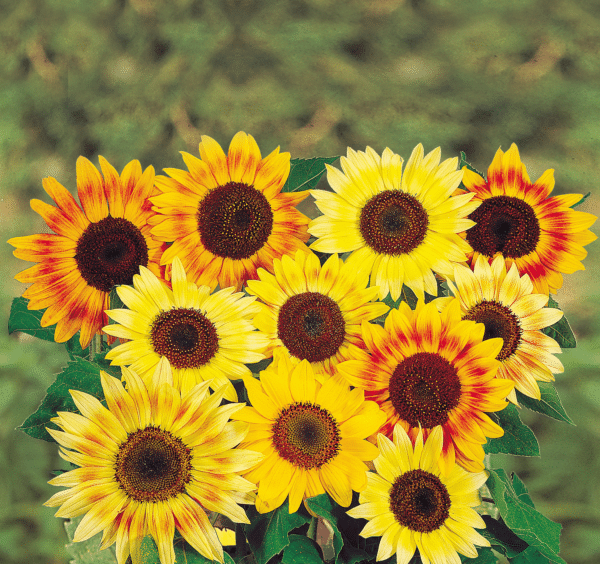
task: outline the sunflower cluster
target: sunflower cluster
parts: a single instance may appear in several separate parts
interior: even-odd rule
[[[377,561],[396,555],[398,564],[407,564],[418,549],[422,563],[461,563],[460,554],[473,559],[488,540],[474,530],[486,525],[475,509],[482,502],[478,490],[487,481],[483,445],[505,432],[492,416],[523,396],[540,400],[539,382],[548,382],[564,369],[554,355],[562,350],[556,341],[541,331],[559,321],[563,312],[548,306],[549,294],[562,286],[562,274],[581,269],[595,216],[571,209],[582,195],[549,196],[555,184],[550,170],[532,185],[514,144],[505,154],[499,149],[484,179],[454,158],[440,162],[440,148],[426,154],[419,144],[406,162],[390,150],[347,151],[340,169],[326,165],[329,190],[287,191],[291,156],[277,149],[264,158],[252,136],[239,132],[225,153],[215,140],[203,136],[198,157],[182,153],[188,170],[169,168],[163,177],[131,161],[120,174],[100,156],[101,173],[83,156],[76,161],[79,205],[67,189],[50,177],[42,185],[57,206],[32,199],[31,206],[55,233],[12,238],[15,257],[37,263],[15,277],[32,285],[24,292],[30,310],[45,309],[40,327],[55,325],[54,340],[66,343],[80,330],[79,345],[97,355],[104,334],[111,346],[103,356],[121,371],[121,379],[99,370],[102,398],[80,390],[69,391],[77,412],[59,411],[48,430],[66,461],[78,466],[49,481],[65,488],[46,502],[63,518],[84,515],[74,535],[77,543],[102,532],[101,549],[116,544],[117,562],[140,564],[143,537],[153,537],[162,564],[175,563],[175,530],[202,556],[224,563],[224,534],[214,528],[214,515],[222,514],[235,523],[250,523],[243,505],[253,505],[259,514],[275,511],[287,501],[288,513],[298,512],[306,499],[326,493],[340,507],[351,507],[354,492],[361,494],[347,515],[368,521],[360,535],[380,537]],[[311,220],[296,207],[311,194],[321,215]]]

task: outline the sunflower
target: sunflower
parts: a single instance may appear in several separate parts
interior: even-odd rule
[[[104,158],[99,156],[103,177],[89,160],[79,156],[76,164],[77,188],[83,212],[66,188],[51,177],[43,179],[43,188],[59,207],[52,206],[36,199],[31,200],[31,206],[56,234],[41,234],[12,238],[7,242],[17,248],[13,253],[17,258],[38,263],[15,276],[18,281],[33,284],[22,295],[29,299],[28,309],[35,310],[47,308],[41,320],[42,328],[56,323],[55,342],[66,342],[81,328],[80,341],[82,348],[87,347],[93,336],[109,321],[103,311],[109,308],[109,293],[116,284],[130,284],[141,264],[160,276],[159,261],[165,245],[151,236],[147,220],[153,214],[146,200],[153,188],[155,170],[150,166],[143,173],[139,161],[131,161],[120,175]]]
[[[119,380],[103,372],[101,378],[108,409],[92,396],[80,391],[70,390],[71,396],[82,415],[61,411],[53,420],[63,431],[47,430],[61,446],[60,457],[80,467],[54,478],[48,483],[69,488],[52,496],[44,505],[52,507],[61,506],[56,515],[60,517],[72,517],[86,513],[74,535],[74,542],[85,541],[103,529],[101,550],[116,542],[117,563],[124,564],[130,554],[134,564],[141,563],[140,546],[144,536],[151,535],[157,544],[161,564],[173,564],[175,560],[173,541],[175,527],[191,546],[208,559],[224,561],[222,546],[205,511],[216,511],[236,522],[249,523],[248,517],[238,503],[252,503],[255,486],[238,475],[261,460],[262,455],[248,450],[234,449],[246,435],[249,426],[242,422],[228,422],[231,415],[242,408],[244,404],[230,404],[219,407],[224,394],[224,388],[209,396],[207,382],[202,382],[184,395],[173,387],[171,370],[167,362],[161,361],[149,386],[134,372],[126,368],[122,369],[127,386],[127,392]]]
[[[322,385],[316,380],[310,363],[306,360],[294,365],[288,356],[276,349],[273,363],[260,375],[260,380],[247,376],[244,381],[252,407],[246,407],[234,414],[232,418],[250,423],[250,431],[240,447],[265,453],[264,461],[244,475],[249,480],[259,485],[255,507],[261,514],[280,507],[289,494],[289,513],[296,512],[303,499],[327,492],[340,506],[350,506],[353,491],[360,491],[366,487],[366,473],[368,469],[364,462],[372,460],[378,455],[377,447],[363,439],[379,430],[386,418],[375,402],[365,401],[363,390],[353,389],[335,378],[330,378]]]
[[[455,297],[439,298],[433,302],[441,310],[454,299],[459,299],[463,318],[485,324],[484,339],[499,337],[503,339],[503,346],[496,358],[501,362],[496,377],[513,380],[516,389],[528,396],[539,400],[541,396],[537,381],[554,381],[553,373],[561,373],[564,369],[561,363],[553,354],[562,352],[555,340],[544,334],[539,330],[554,324],[564,315],[559,309],[543,307],[549,302],[547,294],[533,294],[533,286],[528,275],[520,276],[514,262],[507,274],[504,259],[501,255],[495,256],[491,266],[485,257],[478,255],[473,271],[462,265],[455,266],[455,285],[449,280],[449,286]],[[511,402],[518,403],[514,389],[507,397]]]
[[[468,190],[476,195],[475,201],[481,205],[468,217],[478,224],[466,233],[466,240],[472,248],[471,265],[480,254],[490,260],[498,254],[505,258],[507,269],[516,264],[520,274],[528,274],[533,284],[535,293],[549,294],[560,288],[563,282],[562,273],[571,273],[585,268],[580,261],[588,254],[583,247],[598,238],[587,229],[598,219],[594,215],[570,209],[583,197],[579,193],[549,197],[555,183],[552,169],[548,170],[532,185],[525,167],[521,162],[517,146],[513,143],[506,154],[499,148],[489,168],[487,180],[464,167],[463,183]]]
[[[514,386],[512,381],[494,378],[500,363],[496,358],[502,347],[502,338],[483,340],[485,325],[468,320],[461,320],[460,304],[452,303],[440,314],[433,303],[418,302],[413,312],[405,302],[401,302],[398,310],[392,309],[383,327],[363,322],[363,337],[368,351],[357,349],[357,358],[339,364],[338,369],[351,385],[365,389],[365,398],[376,401],[386,413],[387,421],[380,431],[390,438],[397,422],[415,439],[419,428],[423,428],[426,439],[432,427],[441,426],[444,437],[442,465],[448,470],[456,461],[469,471],[483,470],[484,451],[481,445],[486,442],[486,438],[503,436],[503,429],[491,420],[486,413],[502,410],[508,403],[504,400]]]
[[[147,269],[140,267],[140,274],[133,277],[133,287],[121,286],[117,288],[118,295],[129,309],[106,310],[107,315],[119,324],[104,326],[104,332],[110,335],[131,340],[114,348],[105,357],[117,365],[128,365],[145,379],[150,379],[160,360],[165,357],[172,366],[175,386],[185,394],[201,381],[210,380],[212,390],[225,386],[225,399],[237,402],[237,394],[229,379],[238,379],[251,373],[244,363],[256,362],[265,358],[262,353],[268,342],[267,337],[256,330],[251,319],[259,310],[254,297],[247,297],[228,288],[212,293],[208,286],[198,286],[187,279],[181,262],[177,256],[172,265],[172,291]]]
[[[254,321],[255,325],[270,338],[270,344],[266,354],[272,354],[274,347],[282,347],[291,359],[297,362],[304,359],[309,361],[319,382],[326,375],[333,375],[337,363],[352,358],[352,350],[354,346],[364,347],[361,334],[361,322],[374,319],[388,312],[388,306],[380,302],[370,303],[378,294],[378,287],[367,288],[368,272],[352,270],[334,254],[321,267],[318,256],[297,251],[295,260],[287,256],[274,260],[274,276],[263,269],[257,271],[261,281],[248,280],[248,292],[259,297],[265,303],[260,305],[261,311]]]
[[[474,225],[473,221],[464,218],[477,207],[469,195],[450,197],[462,179],[462,171],[456,171],[457,158],[449,159],[439,164],[441,152],[439,147],[424,157],[423,145],[419,144],[413,151],[403,174],[401,157],[386,147],[381,157],[369,146],[364,154],[348,148],[347,158],[341,157],[343,173],[327,164],[327,178],[334,192],[311,190],[317,206],[324,215],[316,218],[309,224],[309,232],[318,238],[310,247],[315,250],[330,253],[352,252],[347,261],[351,269],[367,268],[371,275],[371,285],[379,286],[379,297],[383,300],[390,292],[393,300],[400,298],[403,283],[411,288],[421,300],[425,293],[437,295],[436,273],[452,276],[452,261],[464,262],[469,248],[458,234]]]
[[[469,473],[457,465],[452,465],[447,475],[441,474],[438,462],[442,450],[443,434],[439,426],[432,430],[424,445],[421,430],[417,435],[414,448],[409,437],[400,425],[395,425],[393,433],[393,442],[380,433],[377,438],[381,455],[373,461],[377,472],[367,474],[368,486],[359,496],[359,505],[347,512],[351,517],[367,519],[368,523],[359,535],[366,537],[381,536],[376,561],[384,560],[396,553],[397,564],[409,564],[417,548],[423,563],[461,564],[459,553],[471,558],[478,557],[475,545],[489,547],[490,543],[473,528],[485,528],[485,522],[473,508],[481,503],[478,488],[484,484],[487,478],[487,472]]]
[[[156,177],[156,186],[163,193],[150,199],[157,214],[151,221],[153,235],[163,241],[173,242],[172,246],[162,255],[161,264],[171,263],[176,255],[181,258],[188,274],[194,281],[214,289],[218,283],[221,288],[233,286],[239,291],[246,280],[256,278],[257,268],[261,267],[273,272],[273,258],[288,254],[294,255],[297,249],[308,250],[304,243],[308,240],[307,226],[309,219],[293,207],[307,197],[309,192],[280,193],[290,172],[290,153],[279,154],[279,147],[262,160],[260,150],[252,136],[239,132],[233,137],[227,156],[216,141],[204,135],[198,149],[203,160],[183,152],[183,158],[190,172],[174,169],[164,169],[171,178],[160,176]]]

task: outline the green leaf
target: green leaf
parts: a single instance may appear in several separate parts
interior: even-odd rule
[[[518,391],[516,393],[519,404],[533,411],[540,413],[557,420],[566,422],[574,426],[573,422],[569,417],[563,407],[556,390],[552,384],[547,382],[538,382],[541,393],[541,399],[537,400],[525,395]]]
[[[536,438],[532,430],[521,421],[517,409],[514,405],[510,404],[501,411],[487,414],[490,418],[504,429],[504,434],[502,437],[490,439],[487,443],[483,445],[485,452],[492,454],[513,454],[521,456],[539,456],[539,446]]]
[[[245,509],[251,524],[243,524],[244,532],[255,557],[257,564],[265,564],[274,556],[279,553],[290,544],[288,533],[292,530],[310,521],[308,514],[300,508],[298,512],[290,514],[287,498],[282,506],[266,514],[259,514],[253,505]]]
[[[323,174],[326,171],[325,164],[331,164],[341,157],[338,156],[332,157],[317,158],[301,159],[291,159],[291,166],[289,176],[281,192],[292,192],[296,191],[314,189]]]
[[[460,154],[460,158],[458,168],[459,170],[463,168],[465,166],[471,171],[476,173],[485,179],[485,175],[476,169],[469,163],[467,162],[466,157],[466,153],[461,151]]]
[[[520,481],[514,474],[512,480],[508,477],[504,469],[492,469],[486,483],[498,509],[506,524],[517,536],[549,558],[554,562],[561,564],[567,564],[558,556],[560,537],[561,525],[550,520],[544,516],[522,499],[524,487],[522,482],[518,485],[519,494],[512,485],[515,480]]]
[[[497,558],[494,554],[491,548],[487,547],[477,547],[478,556],[474,558],[468,558],[462,555],[459,555],[462,562],[470,564],[497,564]]]
[[[92,537],[86,541],[78,542],[72,542],[74,537],[75,531],[83,517],[81,516],[65,521],[64,525],[68,538],[71,542],[66,545],[66,549],[72,558],[70,564],[117,564],[117,560],[115,550],[115,544],[103,550],[99,550],[99,546],[101,542],[102,534],[101,532]]]
[[[528,544],[520,538],[510,529],[507,526],[501,518],[495,519],[488,515],[481,515],[486,525],[486,529],[479,529],[478,532],[489,541],[494,550],[510,558],[518,554],[527,548]]]
[[[549,559],[545,556],[540,553],[536,548],[530,546],[524,551],[512,559],[510,560],[511,564],[549,564]]]
[[[580,200],[571,206],[571,208],[575,208],[579,206],[585,202],[591,194],[591,192],[589,192],[583,196]]]
[[[22,332],[43,340],[54,342],[56,324],[46,327],[41,327],[41,320],[46,310],[31,310],[27,309],[28,299],[21,297],[13,298],[8,324],[8,330],[9,334],[16,332]],[[77,334],[64,343],[71,360],[76,356],[89,356],[89,348],[82,349],[79,342],[79,336]]]
[[[49,419],[56,417],[57,411],[63,411],[78,412],[69,392],[69,389],[81,390],[94,396],[102,401],[104,397],[100,379],[100,370],[104,370],[116,376],[121,377],[116,367],[110,367],[107,361],[93,363],[82,358],[76,357],[63,370],[57,377],[54,383],[48,388],[47,393],[37,411],[26,419],[26,420],[18,429],[35,438],[51,442],[55,442],[46,430],[47,426],[58,429]]]
[[[318,544],[314,541],[303,535],[290,534],[289,537],[290,544],[284,549],[281,564],[322,564],[323,562],[320,553]]]
[[[416,306],[418,300],[415,294],[408,286],[404,285],[402,289],[400,297],[396,300],[392,300],[391,294],[388,294],[382,301],[392,309],[397,309],[400,303],[404,301],[408,304],[410,308],[414,310]]]
[[[564,316],[551,326],[541,330],[543,333],[552,338],[558,343],[561,348],[576,348],[576,339],[566,317]],[[560,309],[557,302],[549,295],[548,307],[553,308]]]

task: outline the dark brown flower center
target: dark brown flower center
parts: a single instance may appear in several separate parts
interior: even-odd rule
[[[440,528],[448,517],[451,504],[450,496],[446,487],[437,476],[421,469],[416,469],[407,472],[398,477],[393,483],[389,496],[390,509],[398,523],[416,532],[429,533]]]
[[[512,258],[519,258],[528,254],[536,249],[540,236],[540,227],[534,209],[521,199],[507,196],[495,196],[484,200],[476,210],[469,215],[469,219],[476,221],[476,225],[466,231],[466,239],[474,250],[488,257],[492,257],[499,252],[505,257]]]
[[[337,422],[328,411],[308,402],[299,402],[282,409],[272,427],[273,443],[280,456],[295,466],[307,469],[318,468],[335,457],[339,452],[340,435]]]
[[[510,310],[510,308],[496,302],[483,301],[469,309],[464,318],[465,319],[476,321],[485,325],[484,339],[498,338],[502,338],[504,342],[502,349],[496,358],[500,361],[504,360],[512,356],[516,351],[521,341],[522,332],[519,317]]]
[[[270,204],[263,194],[251,186],[241,183],[231,182],[210,191],[204,199],[200,202],[197,213],[198,227],[202,244],[209,251],[215,255],[236,260],[248,258],[261,249],[266,242],[272,230],[273,224],[273,214]]]
[[[317,362],[322,361],[336,354],[345,337],[345,322],[339,306],[333,299],[320,293],[312,292],[307,292],[290,297],[280,309],[278,320],[278,336],[291,354],[300,359],[306,359],[310,362]]]
[[[461,395],[461,384],[456,370],[452,364],[442,357],[434,353],[420,352],[404,359],[395,369],[390,379],[389,386],[390,401],[401,419],[416,427],[420,424],[424,428],[431,428],[445,423],[448,419],[450,411],[458,405]]]
[[[154,319],[151,330],[151,339],[154,351],[158,354],[167,358],[174,368],[194,368],[206,364],[217,353],[219,346],[219,340],[214,324],[203,314],[199,310],[181,308],[162,312]]]
[[[423,241],[426,235],[429,222],[428,216],[422,204],[414,197],[401,191],[389,190],[380,193],[370,199],[365,205],[360,216],[359,229],[367,245],[378,253],[393,255],[408,253],[420,245]]]
[[[168,432],[156,427],[147,427],[130,434],[125,442],[120,446],[115,465],[116,470],[115,477],[120,486],[130,498],[140,502],[154,502],[166,500],[185,491],[185,486],[191,479],[191,449],[187,448],[181,440]]]
[[[80,237],[77,243],[75,258],[80,274],[89,285],[103,292],[109,292],[116,285],[124,284],[131,285],[133,281],[133,274],[139,274],[139,266],[148,266],[148,247],[145,239],[140,230],[132,223],[126,219],[109,216],[95,223],[91,223]]]

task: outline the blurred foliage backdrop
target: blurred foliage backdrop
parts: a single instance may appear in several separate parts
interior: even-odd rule
[[[29,198],[49,200],[41,186],[42,177],[53,176],[74,191],[76,158],[81,154],[96,162],[100,153],[119,169],[134,158],[145,166],[183,168],[180,150],[196,153],[201,134],[209,134],[225,146],[239,129],[254,135],[265,155],[278,145],[298,157],[344,154],[347,146],[364,150],[366,144],[381,152],[387,145],[406,158],[419,141],[427,152],[441,144],[444,159],[464,151],[477,169],[486,170],[497,148],[516,141],[533,180],[549,167],[556,170],[557,192],[593,193],[581,209],[600,215],[598,172],[600,168],[600,4],[594,0],[465,0],[457,3],[450,0],[133,0],[0,0],[0,239],[47,230],[41,219],[29,207]],[[577,428],[530,413],[521,413],[539,436],[542,459],[497,458],[495,462],[521,474],[541,511],[563,524],[562,553],[569,564],[593,564],[600,561],[600,380],[598,376],[600,308],[599,291],[600,245],[593,243],[585,270],[568,277],[558,297],[579,339],[579,347],[561,355],[566,369],[556,385]],[[56,345],[6,333],[10,301],[25,289],[12,277],[28,264],[11,257],[12,246],[0,245],[2,270],[0,355],[0,563],[67,563],[63,523],[41,505],[56,489],[46,484],[52,469],[62,467],[54,445],[34,440],[13,429],[35,409],[67,356]]]

